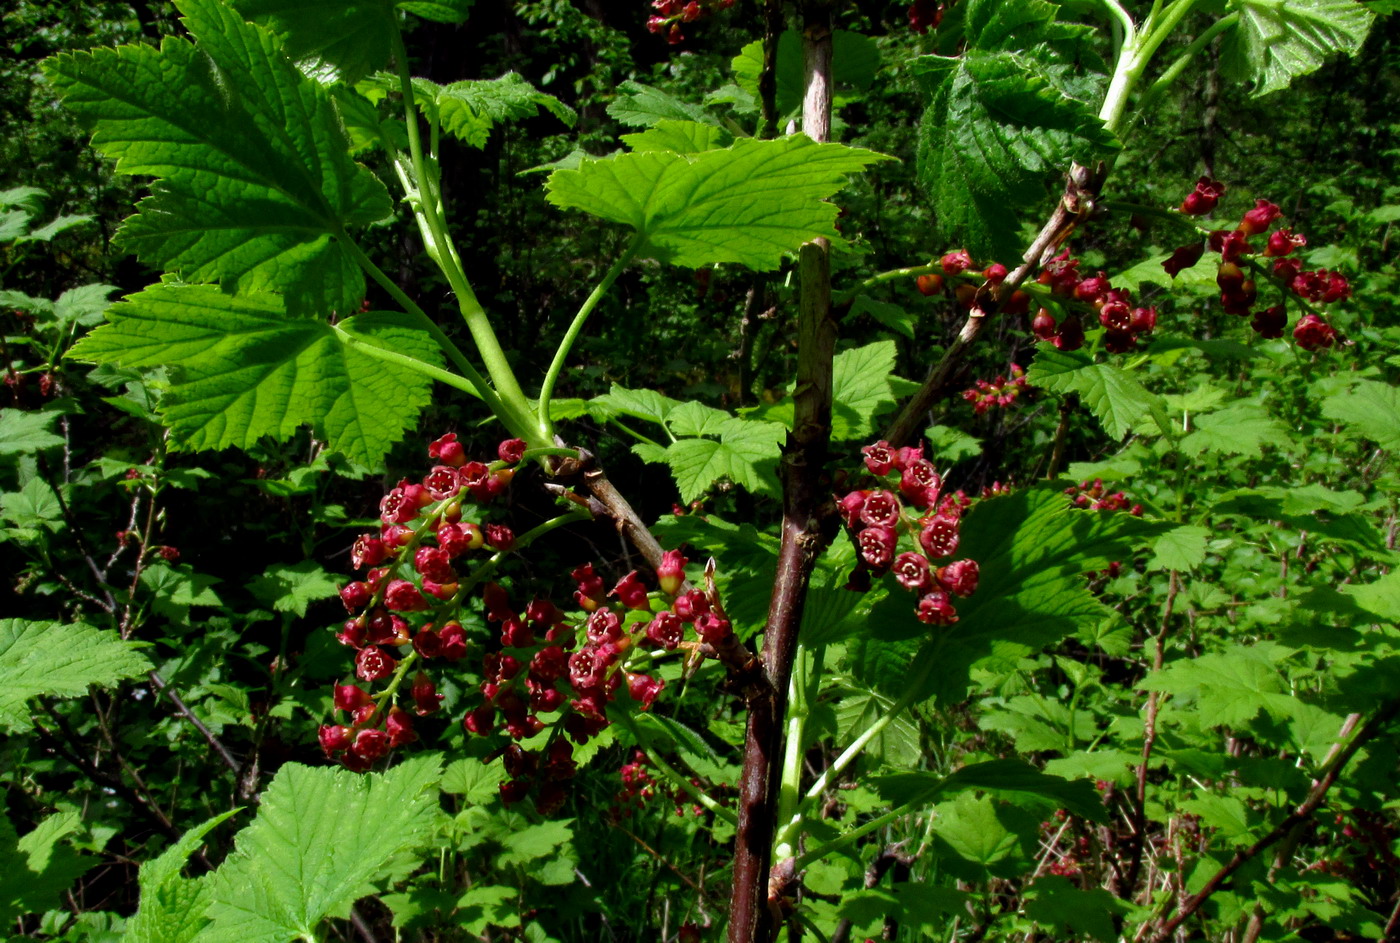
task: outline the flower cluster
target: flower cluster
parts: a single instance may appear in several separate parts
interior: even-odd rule
[[[1031,329],[1038,339],[1053,343],[1057,348],[1068,351],[1080,348],[1086,340],[1082,314],[1093,314],[1104,329],[1104,347],[1111,353],[1123,353],[1135,348],[1139,336],[1150,332],[1156,327],[1156,307],[1137,305],[1128,290],[1113,287],[1103,271],[1087,276],[1079,271],[1080,262],[1065,249],[1043,265],[1037,277],[1037,283],[1050,289],[1050,293],[1064,313],[1058,319],[1050,307],[1041,307],[1031,321]]]
[[[653,776],[649,758],[643,750],[635,750],[631,761],[621,767],[619,773],[622,783],[622,788],[615,797],[612,813],[619,818],[628,818],[654,800],[663,800],[671,804],[677,817],[683,816],[687,811],[696,816],[703,814],[704,808],[697,804],[691,803],[682,789],[670,785]],[[702,787],[702,780],[693,776],[689,781],[692,786]],[[726,798],[719,800],[726,805],[732,804],[732,799]]]
[[[733,6],[735,0],[654,0],[651,6],[658,12],[647,20],[647,30],[655,34],[665,34],[668,42],[674,45],[683,41],[684,37],[681,27],[681,23],[692,23],[716,12]]]
[[[952,284],[952,295],[961,308],[969,309],[980,300],[985,301],[985,289],[997,289],[1010,273],[1002,263],[992,263],[979,270],[966,249],[958,249],[947,253],[929,265],[938,267],[942,273],[929,273],[916,277],[915,284],[917,290],[925,297],[946,294],[948,284]],[[1023,315],[1029,311],[1030,295],[1023,291],[1017,290],[998,302],[998,311],[1008,315]]]
[[[1235,230],[1212,230],[1206,240],[1179,246],[1162,266],[1172,278],[1199,261],[1207,249],[1220,255],[1217,277],[1222,308],[1228,313],[1251,318],[1251,326],[1262,338],[1281,338],[1288,324],[1285,303],[1255,311],[1259,288],[1246,270],[1264,271],[1263,259],[1271,259],[1271,274],[1284,291],[1312,305],[1335,303],[1350,298],[1351,288],[1343,274],[1325,269],[1305,270],[1301,261],[1292,254],[1308,244],[1305,236],[1286,227],[1269,230],[1282,216],[1279,206],[1259,198],[1254,208],[1245,212]],[[1316,312],[1308,311],[1300,317],[1293,330],[1294,341],[1306,351],[1333,346],[1338,332]],[[1226,189],[1223,184],[1202,176],[1180,206],[1182,212],[1195,217],[1212,212]],[[1249,240],[1263,237],[1262,250]]]
[[[976,591],[979,574],[977,561],[969,559],[951,560],[958,550],[962,514],[971,501],[963,492],[942,494],[942,479],[932,463],[923,457],[922,447],[896,449],[883,440],[863,448],[867,471],[889,483],[897,476],[895,487],[854,490],[838,499],[838,508],[855,539],[863,570],[878,576],[892,571],[899,585],[920,596],[916,611],[919,620],[932,625],[950,625],[958,620],[952,597],[967,597]],[[902,536],[908,537],[915,550],[898,552]]]
[[[981,416],[994,406],[1005,408],[1012,406],[1027,387],[1024,369],[1013,363],[1010,372],[1010,378],[1000,375],[990,381],[976,380],[973,388],[963,391],[962,398],[973,405],[974,412]]]
[[[1135,517],[1140,517],[1144,510],[1141,504],[1132,503],[1124,491],[1109,492],[1101,478],[1096,478],[1092,482],[1084,481],[1076,486],[1072,485],[1064,490],[1073,507],[1080,509],[1115,512],[1124,511]],[[1115,578],[1121,573],[1121,561],[1114,561],[1097,576],[1105,578]]]
[[[349,615],[336,638],[355,651],[355,674],[363,683],[390,682],[376,697],[354,684],[336,688],[335,708],[350,715],[350,722],[322,726],[319,741],[327,754],[353,769],[364,770],[394,747],[415,739],[412,717],[436,712],[441,699],[430,676],[419,670],[408,689],[414,715],[395,703],[411,664],[436,660],[459,662],[468,652],[467,635],[459,619],[462,604],[481,577],[463,575],[479,557],[512,549],[516,537],[506,525],[469,521],[506,489],[525,453],[525,443],[517,438],[501,442],[496,463],[468,461],[454,433],[432,442],[427,453],[435,463],[420,481],[401,480],[380,502],[380,530],[357,537],[350,556],[355,567],[366,571],[364,579],[350,582],[339,593]]]
[[[1127,510],[1132,516],[1141,516],[1144,510],[1140,504],[1129,504],[1129,500],[1124,491],[1108,492],[1102,478],[1096,478],[1091,482],[1085,481],[1076,486],[1071,486],[1065,489],[1065,494],[1069,496],[1073,506],[1082,509],[1118,511]]]

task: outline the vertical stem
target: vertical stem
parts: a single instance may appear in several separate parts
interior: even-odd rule
[[[749,699],[729,930],[729,943],[765,943],[775,938],[780,926],[778,904],[793,876],[793,859],[782,862],[770,873],[784,735],[783,723],[798,633],[813,566],[824,543],[821,524],[822,492],[819,481],[830,435],[836,323],[832,317],[828,241],[819,239],[804,245],[799,253],[801,288],[798,321],[798,374],[794,394],[794,426],[783,453],[781,472],[784,500],[781,543],[761,655],[767,687]],[[831,46],[830,8],[825,4],[804,4],[804,53],[807,93],[804,99],[804,131],[818,143],[830,136]]]

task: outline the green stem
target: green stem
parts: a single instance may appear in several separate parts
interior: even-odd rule
[[[513,432],[535,448],[554,444],[547,431],[535,419],[531,404],[524,394],[484,310],[471,287],[441,215],[441,200],[423,153],[411,76],[401,31],[395,21],[391,39],[396,60],[400,89],[404,104],[406,125],[415,189],[409,196],[425,239],[425,248],[444,274],[457,299],[460,311],[500,399],[507,409],[496,414]]]
[[[732,825],[737,825],[737,815],[690,782],[684,775],[670,765],[654,751],[645,746],[632,718],[620,710],[614,714],[610,712],[632,735],[638,746],[645,754],[650,762],[679,789],[701,806]]]
[[[1143,75],[1155,52],[1199,0],[1176,0],[1163,9],[1155,10],[1140,32],[1131,28],[1131,19],[1128,18],[1124,44],[1117,60],[1099,115],[1107,130],[1116,134],[1120,131],[1126,112],[1129,97]]]
[[[867,835],[884,827],[909,813],[915,803],[911,802],[900,806],[812,850],[807,851],[796,858],[793,872],[799,874],[812,863],[828,855],[857,841]]]
[[[1155,101],[1181,74],[1200,52],[1206,48],[1217,36],[1235,26],[1239,19],[1239,12],[1234,12],[1218,20],[1193,41],[1169,67],[1147,89],[1142,99],[1144,107]]]
[[[937,263],[932,262],[926,265],[903,268],[884,272],[870,277],[858,283],[854,286],[834,296],[833,301],[834,306],[842,305],[851,301],[863,291],[889,281],[902,280],[926,274],[941,274],[942,270]]]
[[[482,391],[470,380],[407,355],[401,354],[369,343],[345,331],[338,325],[331,326],[345,345],[377,359],[400,366],[427,376],[482,399]]]
[[[788,823],[775,835],[773,861],[781,861],[793,857],[797,851],[795,838],[800,834],[803,818],[798,812],[803,761],[803,743],[806,724],[811,708],[809,693],[812,678],[820,673],[820,652],[815,654],[799,641],[794,653],[793,670],[789,685],[789,707],[777,807],[776,823]]]
[[[1117,20],[1123,31],[1123,37],[1124,45],[1130,44],[1134,39],[1136,32],[1136,27],[1130,15],[1116,0],[1100,0],[1111,15]]]
[[[561,340],[543,380],[538,401],[538,413],[540,425],[547,440],[552,441],[553,429],[549,407],[557,381],[569,354],[589,316],[630,261],[640,246],[642,236],[638,235],[610,268],[603,278],[585,300]]]

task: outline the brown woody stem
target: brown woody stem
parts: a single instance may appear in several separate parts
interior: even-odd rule
[[[799,627],[814,563],[829,539],[823,532],[825,496],[819,482],[830,436],[836,325],[832,314],[828,242],[820,239],[804,245],[800,253],[801,292],[798,319],[798,365],[794,401],[794,424],[782,456],[783,513],[781,542],[760,660],[769,684],[749,697],[743,773],[740,782],[739,813],[729,931],[729,943],[765,943],[775,938],[781,924],[780,905],[796,875],[791,862],[771,862],[783,745],[784,715]],[[803,130],[819,143],[830,135],[831,47],[830,7],[812,2],[803,8],[806,81]]]

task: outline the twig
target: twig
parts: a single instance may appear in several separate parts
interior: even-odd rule
[[[1186,899],[1172,918],[1159,926],[1157,932],[1148,938],[1148,943],[1163,943],[1244,865],[1287,835],[1295,826],[1309,819],[1321,804],[1342,770],[1356,752],[1400,711],[1400,699],[1391,702],[1374,715],[1346,745],[1337,750],[1324,772],[1306,798],[1268,834],[1247,848],[1236,852],[1226,864],[1202,886],[1200,890]]]
[[[941,393],[948,387],[984,328],[986,321],[996,312],[998,305],[1021,285],[1035,268],[1039,267],[1093,211],[1106,174],[1103,163],[1090,168],[1074,163],[1068,173],[1065,191],[1051,216],[1024,255],[1022,264],[1009,274],[1000,286],[983,285],[978,292],[971,310],[959,333],[936,364],[931,367],[920,388],[886,429],[882,437],[894,445],[905,444],[923,423],[924,416]]]
[[[795,649],[812,570],[823,547],[831,540],[825,531],[824,497],[819,481],[830,437],[836,325],[832,314],[828,242],[821,238],[803,245],[799,254],[801,285],[798,322],[798,361],[794,400],[794,424],[782,455],[783,512],[781,540],[761,655],[769,690],[749,697],[729,929],[729,943],[761,943],[774,939],[781,926],[779,906],[795,881],[794,861],[788,860],[770,868],[783,748],[784,716]],[[830,135],[832,37],[830,8],[813,2],[803,6],[805,82],[803,131],[819,144]]]
[[[176,709],[177,713],[187,719],[199,732],[210,746],[219,754],[226,766],[237,775],[241,771],[242,765],[216,735],[193,714],[178,694],[160,674],[154,670],[147,673],[149,680],[158,693],[164,695]]]
[[[1144,720],[1144,739],[1141,755],[1141,762],[1137,770],[1132,815],[1132,826],[1135,842],[1122,893],[1130,896],[1136,884],[1147,841],[1146,793],[1148,772],[1157,732],[1157,719],[1161,703],[1159,691],[1149,691]],[[1160,670],[1164,663],[1164,647],[1180,585],[1176,570],[1169,572],[1169,586],[1159,630],[1155,639],[1153,670]]]

